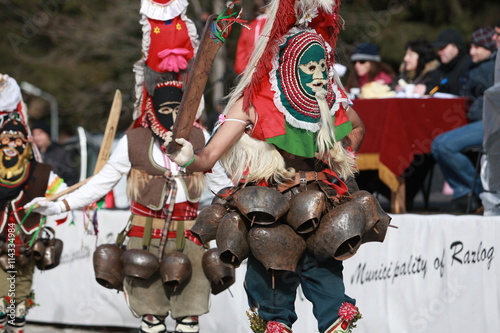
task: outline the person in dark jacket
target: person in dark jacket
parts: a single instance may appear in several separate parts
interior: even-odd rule
[[[34,141],[41,153],[43,161],[53,167],[54,171],[62,177],[69,186],[70,186],[78,182],[78,174],[70,157],[70,155],[62,146],[57,143],[52,141],[50,137],[50,128],[45,122],[38,120],[31,127]]]
[[[497,47],[493,39],[494,30],[488,27],[476,30],[472,34],[470,52],[472,63],[467,74],[467,81],[464,92],[471,102],[467,115],[469,124],[437,136],[432,143],[432,153],[442,172],[445,180],[449,183],[453,190],[453,198],[450,208],[450,212],[463,213],[467,211],[468,198],[474,178],[475,167],[471,161],[463,152],[465,148],[481,145],[483,141],[484,131],[482,118],[483,98],[484,91],[494,84],[494,70]],[[482,190],[481,181],[477,179],[473,191],[472,212],[480,206],[478,197]]]
[[[431,75],[432,79],[426,82],[426,93],[428,94],[435,87],[439,87],[439,92],[457,95],[461,95],[462,91],[462,87],[465,81],[465,74],[471,63],[471,58],[465,49],[463,40],[459,32],[453,29],[448,29],[442,31],[438,36],[436,40],[432,45],[438,49],[437,51],[441,64]]]

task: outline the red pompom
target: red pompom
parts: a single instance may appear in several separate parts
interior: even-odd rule
[[[352,321],[358,313],[358,308],[352,304],[347,302],[344,302],[341,306],[338,313],[340,317],[344,320],[348,321]]]

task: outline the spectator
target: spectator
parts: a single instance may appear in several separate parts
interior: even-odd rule
[[[469,124],[442,134],[436,137],[432,144],[432,153],[442,172],[445,180],[449,183],[453,190],[453,198],[450,208],[450,212],[463,213],[467,211],[468,199],[474,178],[475,167],[471,160],[462,152],[465,148],[481,145],[483,141],[484,131],[482,119],[483,97],[485,90],[492,86],[494,81],[494,71],[496,51],[496,45],[492,38],[494,30],[490,27],[478,29],[472,33],[470,52],[472,63],[467,74],[466,94],[472,100],[467,115]],[[472,193],[473,197],[471,208],[472,212],[481,206],[478,198],[483,189],[478,178]]]
[[[348,76],[346,85],[348,89],[356,87],[362,88],[366,84],[372,82],[376,82],[387,85],[391,84],[395,77],[395,73],[389,65],[381,61],[381,57],[379,53],[379,49],[375,44],[369,43],[362,43],[357,45],[351,57],[351,61],[353,68]]]
[[[431,43],[426,40],[416,40],[407,42],[405,49],[406,50],[403,62],[400,67],[400,74],[395,82],[395,91],[404,91],[403,87],[399,85],[399,80],[403,80],[407,83],[416,84],[414,93],[420,95],[425,95],[426,84],[432,80],[431,77],[432,71],[436,70],[439,66],[439,61]]]
[[[436,40],[432,45],[438,49],[438,54],[441,64],[437,70],[432,73],[432,79],[426,85],[426,93],[429,93],[434,87],[439,86],[439,91],[445,93],[456,95],[461,95],[464,82],[464,76],[471,63],[471,59],[469,54],[467,54],[462,37],[458,31],[451,29],[441,31]]]
[[[253,20],[248,24],[249,30],[243,27],[239,36],[237,45],[235,62],[234,69],[235,73],[239,75],[244,71],[247,64],[254,49],[256,41],[260,35],[265,24],[267,20],[268,5],[271,0],[263,0],[264,6],[260,8],[260,14]]]
[[[41,153],[43,161],[48,164],[51,165],[55,172],[62,177],[69,186],[75,184],[78,180],[78,176],[73,163],[69,154],[62,146],[57,143],[52,141],[50,137],[50,127],[43,121],[37,120],[31,128],[34,142],[37,146]]]
[[[495,24],[493,38],[496,44],[497,52],[495,64],[495,84],[484,92],[483,115],[484,132],[483,149],[485,156],[481,169],[481,176],[484,192],[480,195],[482,203],[484,207],[484,216],[500,215],[500,121],[500,58],[497,51],[500,47],[500,20],[497,20]]]

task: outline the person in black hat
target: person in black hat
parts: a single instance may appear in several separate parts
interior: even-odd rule
[[[75,184],[78,180],[78,174],[76,171],[73,163],[68,152],[60,145],[52,141],[50,137],[50,128],[43,120],[38,120],[31,126],[34,141],[41,153],[44,162],[52,166],[55,172],[62,177],[69,186]]]
[[[478,29],[472,33],[471,40],[470,55],[472,60],[472,64],[467,73],[467,79],[463,95],[469,97],[471,103],[467,112],[468,124],[437,136],[432,143],[432,153],[443,174],[444,178],[453,189],[453,199],[449,208],[449,212],[456,213],[465,213],[469,211],[475,211],[480,205],[479,194],[483,191],[480,180],[476,179],[472,193],[471,186],[474,181],[475,167],[472,162],[463,152],[466,148],[482,145],[484,136],[483,115],[483,103],[485,90],[492,86],[494,82],[494,71],[496,52],[496,46],[493,38],[494,30],[490,27]],[[470,194],[473,196],[470,207],[468,207]]]
[[[462,37],[458,31],[453,29],[447,29],[440,32],[433,45],[437,50],[438,55],[440,59],[441,65],[436,71],[432,73],[432,79],[426,83],[426,93],[429,93],[433,88],[438,87],[440,92],[456,95],[462,95],[462,88],[465,82],[465,74],[471,63],[471,59],[465,48]]]
[[[346,88],[348,89],[356,87],[361,88],[367,83],[376,81],[382,84],[391,84],[395,77],[396,76],[394,70],[387,64],[383,62],[379,53],[379,49],[377,45],[370,43],[361,43],[356,46],[351,58],[351,62],[353,67],[347,79]]]

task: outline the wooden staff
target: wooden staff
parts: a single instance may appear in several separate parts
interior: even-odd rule
[[[103,139],[96,163],[93,175],[98,173],[106,163],[110,156],[112,145],[116,132],[119,119],[122,107],[122,96],[120,90],[116,90],[105,130]],[[93,177],[91,176],[69,187],[64,190],[46,198],[47,201],[54,201],[62,196],[72,192],[84,185]],[[35,204],[35,208],[40,205]]]
[[[193,65],[188,78],[188,83],[180,104],[178,115],[172,129],[172,141],[167,147],[167,153],[173,153],[182,147],[174,141],[177,138],[183,138],[188,140],[191,129],[195,120],[196,114],[215,58],[218,51],[223,46],[223,41],[213,35],[213,31],[217,29],[216,24],[222,31],[229,25],[227,21],[216,22],[217,14],[212,14],[207,21]]]

